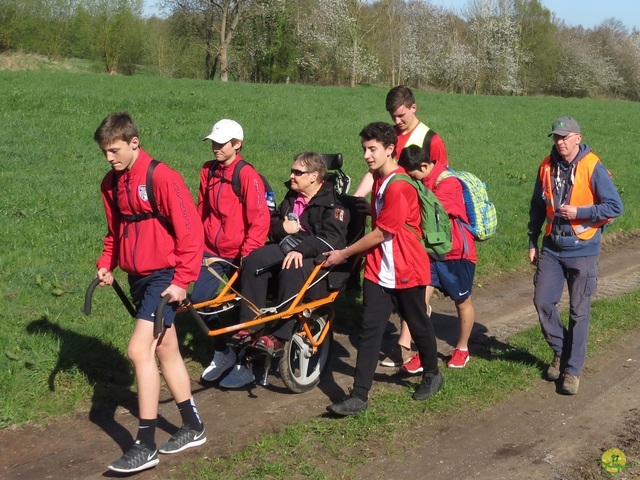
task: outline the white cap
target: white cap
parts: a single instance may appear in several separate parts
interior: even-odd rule
[[[233,120],[227,119],[223,119],[215,123],[210,134],[202,140],[211,140],[214,142],[221,144],[225,144],[232,139],[243,140],[243,130],[239,123]]]

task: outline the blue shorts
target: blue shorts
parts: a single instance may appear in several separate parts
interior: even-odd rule
[[[155,311],[161,300],[161,294],[172,282],[174,275],[174,269],[161,269],[143,277],[129,275],[128,279],[133,303],[137,312],[137,318],[154,322]],[[176,315],[177,303],[167,305],[164,310],[164,324],[168,327],[172,325]]]
[[[434,287],[441,291],[455,301],[461,301],[467,299],[471,294],[475,269],[475,264],[467,259],[458,259],[460,260],[434,261],[431,262],[431,282],[429,285]]]

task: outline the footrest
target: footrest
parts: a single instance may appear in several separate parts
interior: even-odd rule
[[[257,337],[261,334],[261,330],[253,329],[243,329],[238,331],[229,339],[229,343],[237,347],[244,347],[249,345],[255,341]]]

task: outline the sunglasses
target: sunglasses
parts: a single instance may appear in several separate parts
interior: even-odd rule
[[[310,172],[292,168],[290,171],[290,173],[296,177],[298,177],[304,174],[311,173],[313,172]]]

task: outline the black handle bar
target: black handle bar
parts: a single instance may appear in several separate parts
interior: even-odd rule
[[[161,334],[163,329],[163,313],[164,309],[168,304],[170,299],[170,295],[166,293],[161,299],[156,309],[154,319],[154,336],[157,336]]]
[[[125,307],[126,307],[130,315],[135,318],[137,314],[135,308],[120,286],[118,282],[114,278],[112,286]],[[99,277],[95,277],[88,287],[85,296],[84,308],[83,310],[85,315],[90,315],[92,308],[92,298],[95,288],[99,285],[100,281]]]
[[[93,293],[95,289],[98,285],[100,283],[100,279],[97,277],[95,277],[88,287],[85,294],[84,308],[83,311],[86,316],[91,315],[91,310],[92,304],[91,304]]]

